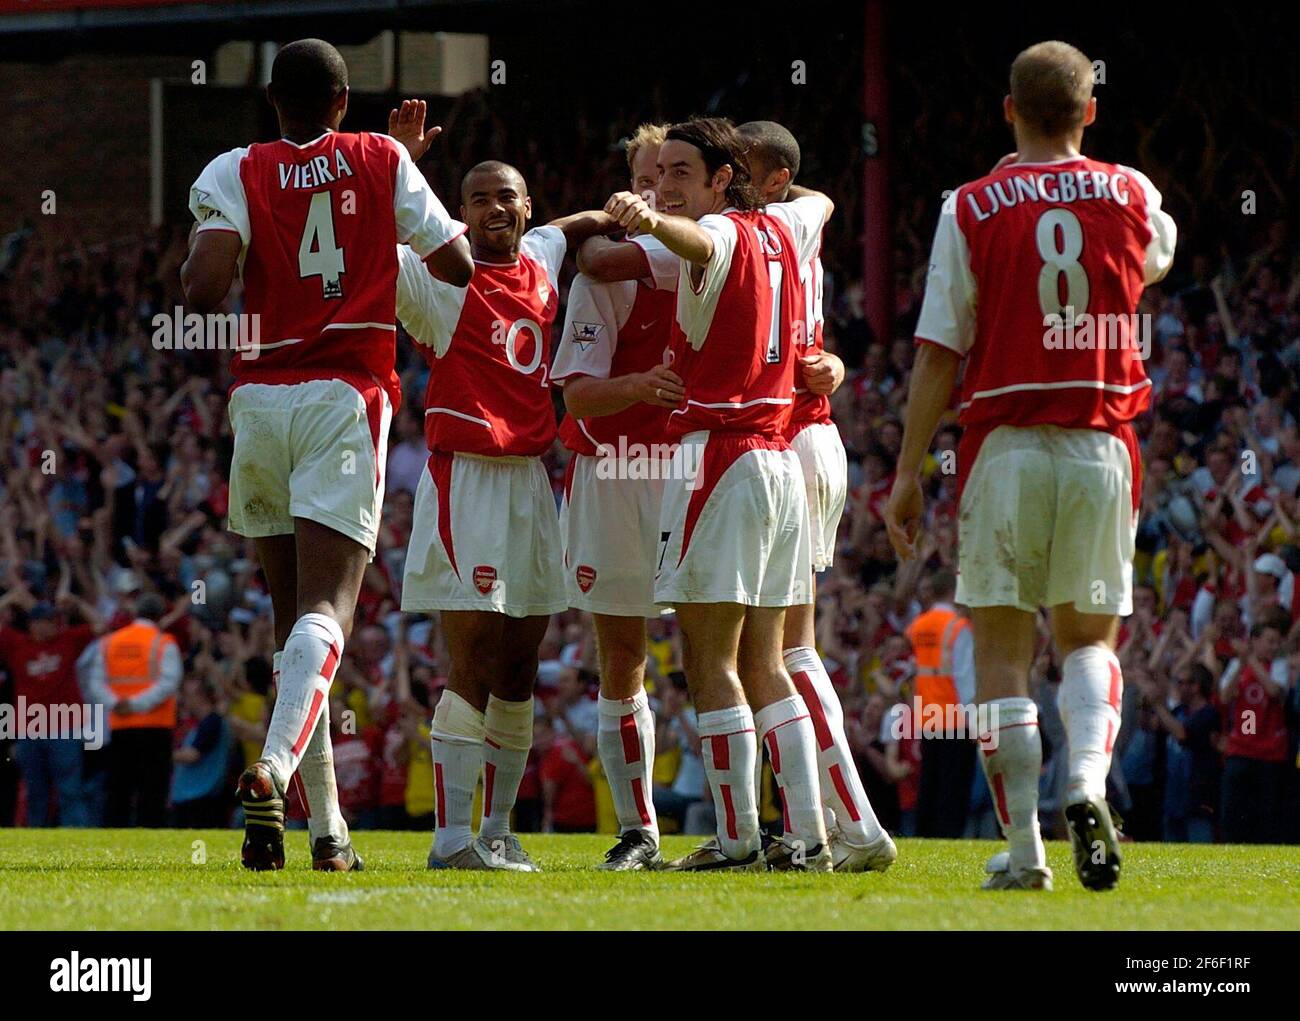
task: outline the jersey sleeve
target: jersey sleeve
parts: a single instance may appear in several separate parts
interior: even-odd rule
[[[603,285],[580,273],[570,285],[564,325],[551,374],[552,382],[562,385],[569,376],[582,375],[603,379],[609,378],[619,332],[628,319],[635,296],[637,284],[634,280]]]
[[[455,287],[433,277],[419,255],[409,245],[397,245],[398,267],[397,290],[397,317],[409,335],[418,343],[433,348],[438,357],[442,357],[450,347],[451,338],[457,324],[467,289]]]
[[[628,239],[628,243],[634,244],[641,248],[646,258],[650,272],[650,280],[656,290],[676,290],[682,260],[652,235],[643,235]]]
[[[561,228],[548,225],[526,231],[521,241],[521,251],[544,266],[550,285],[557,290],[560,270],[567,252],[567,240]]]
[[[389,136],[380,135],[393,146],[399,156],[394,185],[394,209],[398,241],[410,245],[421,259],[461,236],[468,229],[465,224],[452,218],[441,201],[431,188],[403,145]]]
[[[826,220],[829,207],[826,200],[817,195],[807,195],[791,201],[769,205],[764,211],[782,221],[790,229],[798,251],[798,264],[802,266],[814,259],[820,247],[821,236]]]
[[[700,227],[709,235],[713,245],[713,251],[698,288],[691,279],[692,264],[679,258],[678,307],[678,321],[692,346],[698,349],[708,332],[721,294],[727,280],[738,241],[736,222],[724,214],[708,214],[698,221]]]
[[[1124,171],[1136,180],[1145,194],[1147,223],[1152,235],[1145,249],[1144,283],[1150,285],[1162,280],[1172,265],[1177,238],[1177,227],[1172,218],[1161,208],[1163,196],[1143,173],[1125,166]]]
[[[238,233],[244,246],[249,244],[251,233],[249,209],[240,174],[240,164],[250,151],[246,147],[232,150],[216,157],[207,165],[191,186],[189,197],[189,208],[198,224],[198,230],[224,230]]]
[[[963,356],[969,352],[975,337],[976,305],[976,283],[970,268],[969,250],[957,218],[957,199],[959,192],[954,192],[943,204],[933,243],[922,306],[915,333],[916,339],[936,343]]]

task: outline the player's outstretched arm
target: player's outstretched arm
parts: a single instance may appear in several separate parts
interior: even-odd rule
[[[819,191],[792,183],[788,191],[787,200],[794,201],[803,198],[818,198],[826,205],[826,210],[823,223],[827,222],[833,214],[835,207],[833,202],[828,195]]]
[[[187,305],[194,311],[201,313],[211,312],[220,305],[229,291],[234,278],[242,245],[240,235],[232,231],[220,230],[192,231],[190,252],[179,272]]]
[[[916,541],[923,505],[920,487],[920,475],[923,463],[941,418],[949,405],[961,358],[957,351],[932,343],[922,343],[919,347],[909,379],[910,390],[905,415],[904,434],[897,464],[895,482],[883,514],[891,543],[901,559],[908,560],[916,555]]]
[[[564,234],[569,248],[581,244],[591,238],[620,232],[622,229],[608,213],[600,210],[589,210],[552,220],[548,225],[560,229]]]
[[[642,279],[651,276],[649,265],[644,251],[635,243],[624,241],[615,241],[605,237],[596,236],[588,239],[582,243],[577,252],[578,270],[592,279],[602,283],[608,283]]]
[[[629,192],[618,192],[605,205],[605,211],[615,218],[623,229],[651,234],[675,254],[696,266],[706,266],[713,256],[713,242],[708,233],[693,220],[685,216],[665,215],[653,210],[642,196]]]
[[[431,253],[424,261],[430,273],[437,279],[456,287],[467,287],[474,274],[474,266],[470,244],[467,236],[463,234],[457,238]]]

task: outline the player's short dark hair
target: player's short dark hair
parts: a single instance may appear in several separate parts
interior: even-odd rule
[[[711,178],[724,164],[732,168],[732,179],[725,193],[729,204],[740,210],[760,209],[764,203],[753,183],[746,154],[748,144],[729,119],[697,116],[670,126],[664,139],[683,141],[697,148],[701,153],[706,170]]]
[[[1010,78],[1010,93],[1019,116],[1035,132],[1046,137],[1059,137],[1081,127],[1093,90],[1092,64],[1082,52],[1070,44],[1058,41],[1039,42],[1023,51],[1012,62]]]
[[[527,196],[527,183],[521,172],[511,164],[496,160],[486,160],[475,165],[466,172],[461,182],[461,197],[463,203],[467,195],[466,190],[467,183],[472,175],[479,173],[503,173],[514,176],[519,182],[521,190],[521,197]]]
[[[801,151],[798,142],[789,130],[777,122],[765,120],[745,122],[737,130],[748,143],[751,166],[755,163],[761,163],[765,168],[789,170],[791,182],[798,176],[801,162]]]
[[[340,94],[348,87],[348,71],[344,59],[334,46],[321,39],[309,38],[291,42],[279,50],[273,62],[269,91],[278,107],[289,117],[313,120],[323,119]]]

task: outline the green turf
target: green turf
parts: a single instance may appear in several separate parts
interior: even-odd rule
[[[0,929],[271,929],[632,928],[819,929],[824,928],[919,929],[1071,928],[1094,929],[1300,929],[1300,848],[1128,844],[1121,889],[1102,895],[1079,888],[1065,843],[1049,843],[1049,858],[1056,875],[1055,893],[983,893],[977,889],[984,862],[997,847],[987,842],[900,840],[900,861],[885,875],[741,875],[601,874],[589,868],[612,841],[605,836],[525,836],[525,845],[546,871],[540,875],[425,871],[426,833],[357,832],[355,841],[368,866],[362,874],[318,874],[308,870],[306,834],[289,834],[289,865],[283,873],[249,874],[237,865],[240,831],[0,830]],[[667,837],[664,851],[681,854],[693,841]],[[198,863],[194,842],[202,840],[207,862]]]

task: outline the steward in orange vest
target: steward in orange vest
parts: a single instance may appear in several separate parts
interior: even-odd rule
[[[953,652],[957,640],[963,631],[969,628],[969,620],[947,602],[936,604],[913,620],[905,632],[912,645],[917,666],[915,688],[915,694],[920,700],[923,714],[932,705],[938,706],[938,712],[944,712],[948,707],[962,703],[954,678]]]
[[[975,734],[956,732],[948,723],[965,723],[972,715],[948,711],[949,707],[965,706],[975,700],[973,649],[969,620],[953,606],[957,581],[951,571],[940,570],[930,579],[935,602],[905,629],[913,648],[917,667],[913,719],[920,733],[921,766],[916,811],[916,835],[927,837],[959,838],[964,835],[975,775],[976,759]],[[937,734],[924,722],[937,713],[944,722]]]
[[[177,693],[184,668],[176,640],[158,626],[166,607],[159,595],[147,594],[139,597],[133,622],[100,638],[81,678],[87,697],[105,706],[109,714],[109,743],[107,747],[107,795],[104,824],[116,827],[135,825],[157,827],[166,824],[166,808],[171,775],[173,734],[177,720]]]

